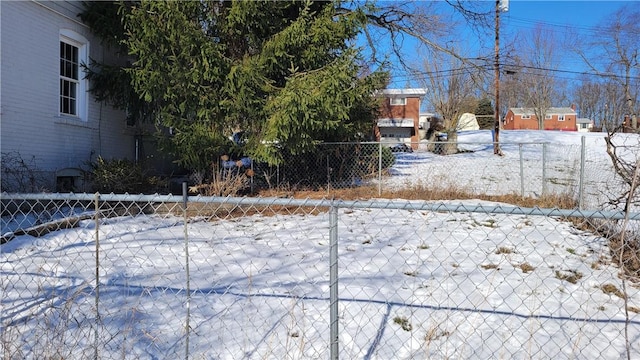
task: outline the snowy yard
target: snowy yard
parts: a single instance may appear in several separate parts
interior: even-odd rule
[[[545,194],[571,194],[577,197],[580,191],[581,167],[585,168],[582,174],[582,191],[585,208],[598,209],[617,189],[610,159],[606,153],[605,133],[586,133],[551,131],[502,131],[500,137],[501,147],[505,155],[501,157],[493,155],[492,135],[490,131],[461,131],[458,141],[460,149],[470,151],[448,156],[443,156],[422,150],[411,153],[398,153],[396,165],[392,169],[393,177],[383,180],[383,188],[400,188],[413,185],[439,186],[444,187],[451,186],[463,189],[471,193],[495,195],[504,194],[519,194],[536,197]],[[584,136],[584,165],[582,161],[582,144]],[[618,134],[623,139],[636,135]]]
[[[188,356],[194,359],[328,359],[330,354],[330,213],[310,200],[307,205],[276,211],[276,206],[247,208],[215,217],[204,211],[187,222],[178,214],[142,214],[101,219],[97,226],[93,219],[81,220],[77,228],[60,230],[36,238],[23,234],[0,246],[1,353],[5,359],[39,358],[82,359],[96,355],[101,359],[168,359]],[[495,206],[499,204],[471,200],[462,202],[470,211],[431,211],[419,209],[422,202],[397,201],[404,209],[345,206],[338,208],[339,327],[338,340],[341,359],[522,359],[526,358],[589,359],[626,359],[625,330],[631,345],[630,358],[640,358],[640,288],[632,282],[622,283],[605,239],[577,228],[563,218],[524,214],[512,215],[471,211],[474,205]],[[506,157],[497,158],[483,150],[459,155],[461,169],[474,160],[476,173],[462,172],[457,176],[463,183],[490,190],[495,188],[490,176],[504,177],[498,171],[519,164],[519,148],[505,145]],[[387,185],[401,185],[425,179],[417,165],[402,167],[410,161],[420,162],[430,154],[403,154]],[[580,144],[579,134],[556,133],[563,146]],[[460,141],[486,141],[484,132],[462,136]],[[528,175],[528,191],[537,186],[538,177]],[[14,226],[3,217],[2,234]],[[597,136],[588,135],[587,142],[597,144]],[[485,166],[478,166],[478,158],[485,156]],[[96,269],[96,249],[99,249],[99,265]],[[604,149],[590,145],[595,154]],[[530,153],[528,159],[539,158],[539,154]],[[96,293],[96,271],[100,285]]]

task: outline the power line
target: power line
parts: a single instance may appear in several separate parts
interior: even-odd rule
[[[493,64],[484,64],[486,65],[470,66],[432,71],[414,71],[406,75],[395,76],[400,80],[436,78],[445,78],[451,76],[474,72],[480,70],[485,71],[489,71],[493,70]],[[527,72],[528,75],[541,76],[549,76],[549,73],[557,74],[578,75],[583,75],[602,78],[625,79],[625,76],[609,73],[602,73],[590,71],[578,71],[562,69],[531,66],[506,63],[501,63],[499,67],[503,68],[536,70],[546,72],[546,74],[531,72]],[[569,80],[578,80],[574,77],[565,77],[554,75],[555,78],[563,78]],[[640,76],[630,76],[629,79],[635,81],[640,81]]]

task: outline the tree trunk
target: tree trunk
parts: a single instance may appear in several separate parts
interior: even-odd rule
[[[458,134],[456,130],[454,129],[455,130],[451,130],[447,131],[447,141],[444,145],[442,154],[444,155],[448,155],[455,154],[458,152],[457,146]]]

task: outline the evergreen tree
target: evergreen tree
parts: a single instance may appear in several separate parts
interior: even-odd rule
[[[171,2],[143,1],[139,3],[120,3],[115,13],[113,5],[89,3],[83,18],[98,34],[123,47],[134,60],[118,79],[129,86],[144,108],[145,113],[164,126],[173,128],[175,136],[168,138],[167,148],[178,157],[182,165],[193,170],[205,169],[228,145],[227,137],[235,129],[245,130],[250,135],[245,150],[253,157],[274,164],[282,162],[287,156],[312,152],[319,141],[339,141],[356,139],[359,134],[370,132],[377,103],[370,94],[386,85],[387,74],[382,71],[361,75],[359,50],[354,47],[353,40],[365,25],[366,18],[360,10],[343,11],[336,2],[286,1],[223,1]],[[117,97],[114,83],[101,93],[105,98]],[[107,67],[97,70],[94,76],[108,74]],[[118,104],[135,103],[130,96]],[[119,19],[121,26],[115,30],[113,18]],[[105,18],[96,14],[111,14]],[[110,12],[102,11],[111,5]]]
[[[475,111],[476,116],[480,129],[492,129],[494,125],[495,120],[494,119],[494,110],[493,105],[490,99],[486,98],[482,98],[478,103],[478,105]]]

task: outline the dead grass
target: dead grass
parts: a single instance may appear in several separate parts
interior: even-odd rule
[[[579,229],[599,235],[608,240],[609,248],[610,261],[603,259],[598,260],[602,263],[611,263],[616,264],[623,269],[626,279],[636,283],[640,283],[640,235],[631,231],[623,232],[618,231],[614,221],[591,219],[577,219],[571,218],[570,221]]]
[[[523,273],[527,273],[531,272],[535,270],[535,267],[534,267],[528,263],[525,262],[517,266],[517,267],[521,269]]]
[[[504,254],[510,254],[514,253],[514,250],[508,247],[504,247],[504,246],[502,247],[498,247],[500,248],[496,249],[495,254],[499,254],[497,255]]]
[[[614,263],[621,264],[624,269],[626,277],[635,282],[640,281],[640,239],[637,234],[617,234],[609,238],[610,254],[612,257]]]
[[[464,200],[475,199],[507,203],[518,206],[527,207],[575,208],[577,203],[567,195],[547,196],[538,198],[524,197],[516,194],[493,196],[476,194],[453,187],[441,187],[427,188],[423,186],[417,186],[391,191],[384,191],[378,196],[378,186],[367,186],[339,189],[328,189],[312,190],[283,186],[279,188],[262,190],[255,195],[261,197],[271,197],[301,199],[320,199],[333,198],[345,200],[392,199],[421,200]],[[252,215],[259,213],[266,216],[270,216],[278,214],[301,214],[318,213],[321,209],[313,208],[282,206],[259,207],[253,206],[234,206],[214,204],[195,205],[189,202],[188,215],[210,216],[218,218],[229,218]],[[174,211],[157,209],[160,212],[175,212],[182,213],[179,205]]]
[[[572,284],[576,284],[583,276],[583,274],[575,270],[564,270],[560,271],[556,271],[555,274],[558,279],[566,281]]]
[[[636,314],[640,313],[640,308],[634,306],[631,306],[627,307],[627,309],[629,312],[637,313]]]
[[[577,201],[570,194],[552,195],[540,197],[523,197],[519,194],[497,195],[483,195],[474,193],[455,187],[428,187],[421,185],[418,185],[396,190],[385,190],[379,195],[377,186],[366,186],[351,188],[323,190],[296,190],[286,189],[282,190],[274,189],[261,191],[258,195],[264,197],[290,197],[300,199],[307,199],[337,198],[345,200],[357,200],[378,198],[389,199],[424,200],[463,200],[476,199],[506,203],[524,207],[531,207],[572,209],[577,207]]]
[[[500,270],[499,266],[496,264],[484,264],[479,266],[484,269],[487,270],[495,269]]]
[[[620,298],[624,299],[625,297],[624,293],[618,289],[615,285],[609,283],[605,284],[604,284],[600,287],[602,291],[606,294],[610,295],[614,295]]]

